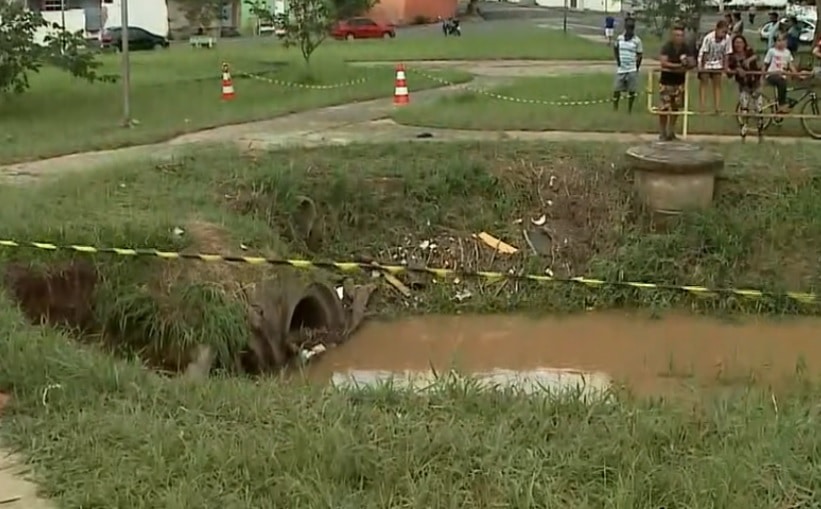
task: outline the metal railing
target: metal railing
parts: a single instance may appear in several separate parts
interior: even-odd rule
[[[686,138],[688,134],[690,117],[712,116],[717,117],[738,117],[743,115],[737,111],[728,112],[726,111],[702,112],[690,110],[690,95],[691,75],[697,70],[692,70],[685,73],[685,80],[683,88],[682,110],[663,110],[655,106],[655,99],[657,90],[655,76],[660,75],[663,69],[650,69],[647,78],[647,111],[653,115],[676,116],[683,116],[681,137]],[[782,74],[787,78],[794,78],[792,85],[797,81],[800,85],[789,88],[789,92],[812,89],[816,84],[821,85],[819,81],[814,79],[812,72],[804,71],[800,72],[787,72]],[[766,119],[821,119],[821,114],[805,114],[788,112],[780,113],[765,113],[745,113],[744,116]],[[775,104],[775,100],[765,95],[766,101],[764,110],[772,109]],[[762,71],[750,71],[745,74],[763,76],[769,73]],[[715,73],[726,74],[726,71],[697,71],[701,73]],[[761,87],[775,87],[762,80]]]

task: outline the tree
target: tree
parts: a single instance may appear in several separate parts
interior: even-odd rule
[[[696,37],[699,30],[702,16],[709,8],[708,0],[645,0],[642,4],[642,10],[638,15],[639,21],[658,37],[662,37],[674,24],[679,23],[683,24],[690,38]]]
[[[225,0],[179,0],[181,6],[185,17],[188,22],[190,27],[195,27],[201,29],[207,29],[212,27],[214,21],[222,16],[222,8]]]
[[[285,13],[274,13],[266,0],[245,0],[252,14],[257,17],[260,21],[269,23],[281,28],[284,32],[283,40],[286,47],[298,47],[306,64],[310,63],[311,56],[327,37],[335,21],[357,16],[364,14],[375,4],[377,0],[287,0]]]
[[[0,1],[0,77],[0,94],[21,93],[29,88],[29,74],[38,72],[43,66],[52,65],[67,71],[72,75],[92,82],[97,80],[112,81],[113,76],[97,74],[100,64],[96,59],[94,53],[89,50],[81,34],[73,34],[63,30],[57,25],[50,26],[39,13],[28,10],[22,5],[16,2]],[[38,33],[50,28],[49,33],[41,43],[37,42]]]
[[[310,59],[313,53],[327,37],[335,20],[334,10],[332,0],[288,0],[285,13],[273,14],[262,0],[245,0],[252,13],[262,21],[271,23],[284,30],[283,40],[286,47],[298,47],[306,64],[310,64]]]

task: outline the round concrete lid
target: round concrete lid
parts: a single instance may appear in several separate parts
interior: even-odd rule
[[[631,147],[625,152],[630,164],[637,170],[665,173],[705,173],[714,172],[722,168],[724,164],[723,156],[694,144],[683,142],[676,142],[659,141]]]

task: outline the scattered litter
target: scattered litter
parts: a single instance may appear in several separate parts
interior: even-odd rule
[[[58,383],[53,383],[46,386],[43,390],[41,396],[41,402],[44,407],[48,405],[47,401],[48,397],[50,391],[56,389],[63,389],[62,385]]]
[[[553,201],[551,200],[547,200],[547,205],[552,207],[553,205]]]
[[[247,250],[249,249],[248,246],[244,244],[240,244],[240,248],[243,250]]]
[[[438,246],[434,243],[428,240],[424,240],[426,241],[421,242],[419,246],[420,249],[425,250],[435,250]]]
[[[531,218],[531,222],[533,225],[540,226],[544,225],[546,222],[546,216],[547,215],[543,214],[539,217],[540,218],[534,219]]]
[[[175,227],[172,231],[173,235],[178,236],[178,237],[183,235],[185,232],[182,228],[178,227]]]
[[[502,254],[514,254],[518,252],[518,249],[500,240],[485,232],[480,232],[479,234],[474,236],[490,247]]]
[[[310,360],[310,359],[327,351],[327,347],[323,344],[319,344],[315,345],[309,349],[302,349],[300,352],[300,357],[302,362],[306,362]]]
[[[454,297],[455,300],[459,302],[463,302],[473,296],[471,292],[467,290],[462,290],[464,291],[459,291]]]
[[[548,183],[548,187],[553,188],[554,185],[556,180],[556,176],[551,176]]]
[[[345,295],[345,291],[343,286],[339,286],[335,288],[337,296],[340,300],[344,300]]]
[[[523,219],[520,218],[513,220],[513,224],[521,224],[523,223]]]
[[[403,283],[397,278],[393,275],[387,272],[384,272],[383,276],[387,282],[401,294],[406,297],[411,297],[412,294],[410,289]]]
[[[554,277],[554,273],[551,268],[550,269],[549,267],[545,269],[545,274],[550,277]]]

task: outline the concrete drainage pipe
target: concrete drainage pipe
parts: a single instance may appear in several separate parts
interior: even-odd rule
[[[241,368],[248,373],[263,373],[276,371],[291,363],[299,352],[315,345],[339,342],[345,333],[346,323],[343,307],[334,290],[327,285],[316,282],[307,283],[290,280],[288,281],[271,281],[258,285],[249,304],[249,322],[252,334],[248,349],[241,357]]]

